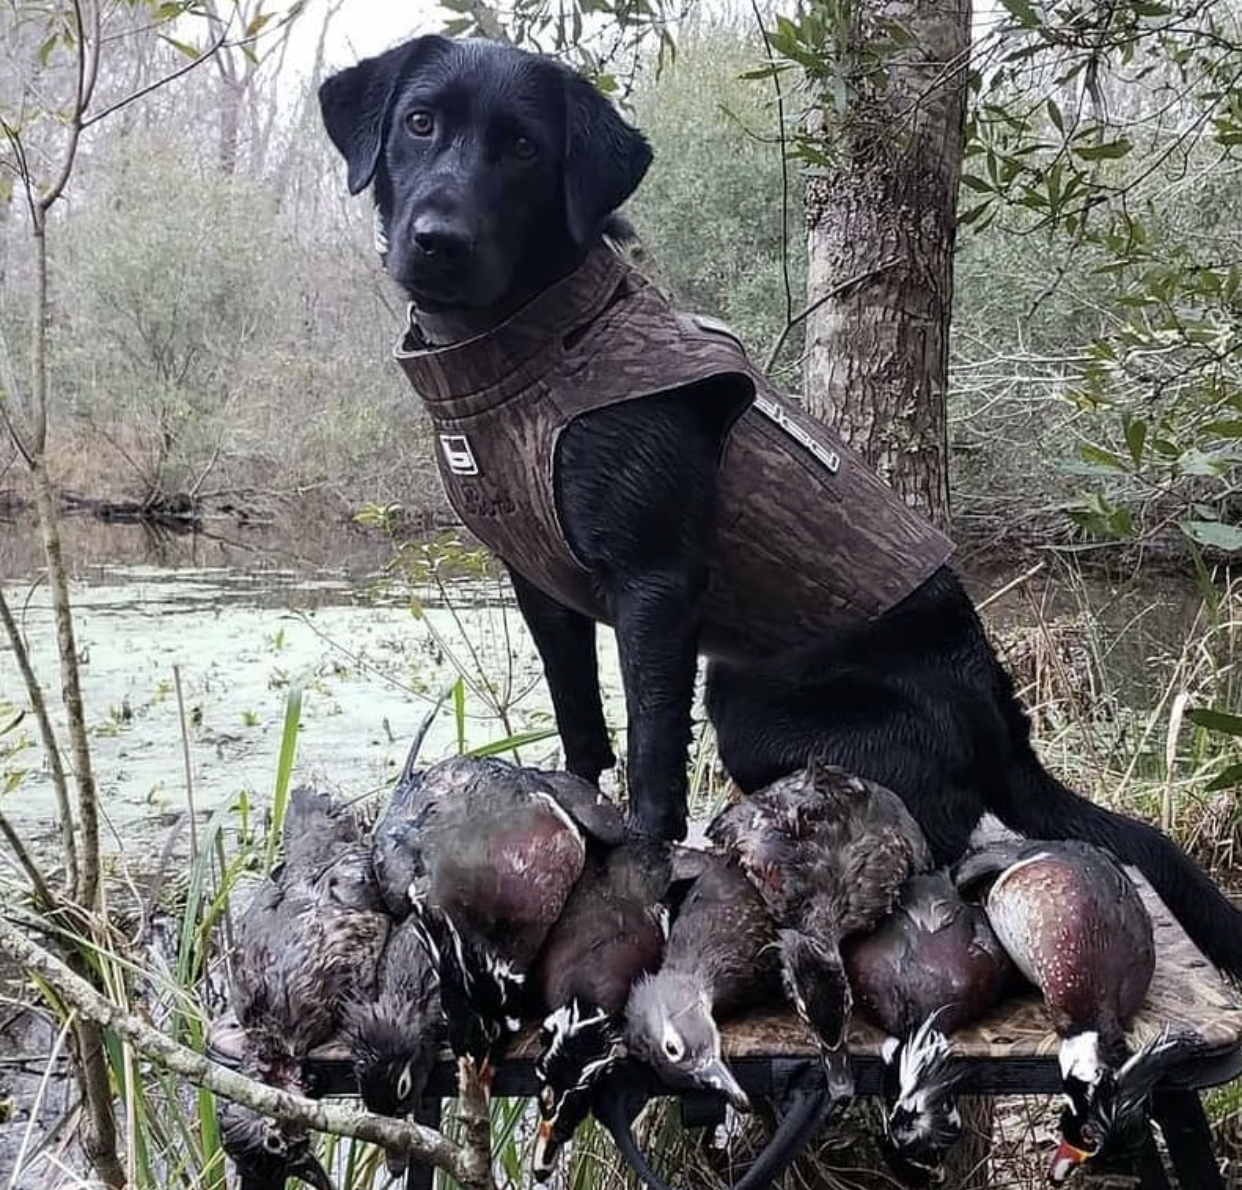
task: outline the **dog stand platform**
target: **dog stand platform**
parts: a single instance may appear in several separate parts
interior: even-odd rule
[[[1201,954],[1141,876],[1137,880],[1155,924],[1157,964],[1148,999],[1130,1031],[1136,1047],[1162,1032],[1199,1034],[1205,1044],[1204,1057],[1175,1084],[1161,1085],[1153,1096],[1153,1122],[1159,1126],[1174,1177],[1171,1182],[1153,1133],[1137,1158],[1134,1171],[1145,1190],[1226,1190],[1199,1092],[1242,1076],[1242,1001]],[[951,1038],[954,1051],[965,1065],[962,1096],[1054,1095],[1062,1089],[1057,1057],[1059,1041],[1036,994],[1008,999],[987,1018]],[[754,1014],[731,1022],[723,1028],[724,1053],[740,1085],[754,1102],[774,1102],[818,1061],[810,1036],[795,1016],[785,1011]],[[533,1027],[520,1036],[496,1070],[491,1094],[501,1097],[534,1097],[538,1091],[533,1066],[539,1031]],[[856,1020],[851,1026],[849,1044],[859,1097],[882,1093],[881,1033]],[[323,1097],[356,1095],[348,1053],[334,1043],[313,1052],[307,1065],[311,1083]],[[447,1053],[430,1076],[418,1122],[439,1128],[443,1101],[456,1097],[456,1065]],[[678,1093],[654,1084],[647,1088],[653,1097],[678,1095],[687,1123],[712,1126],[723,1119],[723,1101],[712,1096]],[[209,1054],[218,1061],[235,1065],[241,1054],[239,1030],[231,1018],[221,1018],[210,1031]],[[432,1170],[411,1164],[405,1190],[431,1190]]]

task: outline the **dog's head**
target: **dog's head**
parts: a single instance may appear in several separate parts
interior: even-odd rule
[[[379,223],[378,237],[388,272],[427,310],[482,309],[499,304],[519,287],[552,280],[558,270],[573,264],[600,235],[609,217],[638,186],[652,158],[647,142],[588,81],[551,59],[493,43],[429,36],[417,38],[328,78],[318,93],[328,135],[347,161],[349,191],[355,195],[373,183]]]

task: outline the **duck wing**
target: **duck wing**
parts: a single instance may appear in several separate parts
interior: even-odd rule
[[[638,843],[615,849],[602,859],[590,860],[540,952],[533,981],[539,1014],[545,1014],[575,998],[613,1014],[623,1009],[634,980],[660,967],[668,929],[668,910],[664,902],[672,883],[672,865],[667,848]]]
[[[373,831],[372,861],[381,896],[388,911],[400,920],[412,909],[409,894],[412,885],[423,895],[428,873],[424,855],[441,823],[460,825],[467,793],[482,772],[493,773],[493,768],[484,762],[456,757],[417,771],[411,765],[420,741],[416,740],[405,768],[395,784],[386,810]]]
[[[714,855],[688,893],[672,926],[666,948],[665,967],[695,973],[705,980],[713,1000],[713,1011],[718,1019],[756,1004],[767,1002],[780,988],[780,963],[775,922],[751,881],[738,865]]]
[[[618,847],[627,840],[623,811],[593,784],[568,772],[552,770],[527,770],[542,783],[583,832],[593,841],[607,847]]]

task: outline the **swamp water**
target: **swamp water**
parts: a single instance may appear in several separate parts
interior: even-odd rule
[[[552,730],[550,707],[533,643],[500,583],[493,580],[457,580],[440,590],[384,579],[390,544],[338,526],[338,541],[322,548],[256,533],[226,539],[154,537],[138,528],[90,525],[91,533],[115,540],[113,558],[83,560],[67,542],[66,556],[76,557],[71,586],[85,704],[110,850],[136,851],[156,841],[189,807],[174,667],[180,670],[196,812],[201,817],[245,797],[259,810],[269,801],[275,780],[287,699],[293,686],[303,690],[294,777],[355,797],[382,790],[399,771],[414,731],[445,689],[461,673],[465,681],[464,721],[447,704],[436,718],[422,753],[428,760],[491,744],[512,735]],[[52,709],[58,712],[55,640],[46,586],[19,574],[0,546],[0,575],[6,596],[21,619],[32,662],[48,688]],[[54,813],[50,776],[34,746],[13,760],[28,772],[5,809],[23,834],[47,850]],[[622,722],[611,632],[599,634],[610,720]],[[20,707],[26,701],[12,651],[0,647],[0,700]],[[554,736],[521,749],[525,763],[555,763],[559,746]],[[21,726],[33,745],[36,733],[30,718]]]

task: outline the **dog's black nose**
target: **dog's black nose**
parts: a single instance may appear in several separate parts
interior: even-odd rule
[[[448,258],[465,256],[471,248],[471,239],[463,228],[442,216],[433,214],[420,215],[414,222],[412,233],[415,246],[422,255]]]

